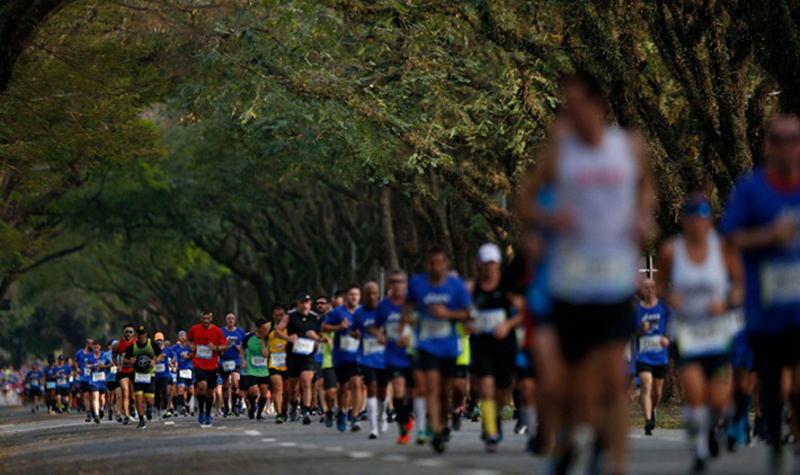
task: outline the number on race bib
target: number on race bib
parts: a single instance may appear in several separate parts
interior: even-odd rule
[[[163,363],[157,363],[155,366],[155,372],[158,373],[162,373],[166,372],[166,365]]]
[[[200,359],[211,359],[212,357],[212,351],[209,346],[205,345],[197,345],[196,357]]]
[[[376,338],[363,338],[364,351],[364,355],[368,355],[377,354],[383,353],[385,350],[385,346],[380,344]]]
[[[639,340],[639,353],[656,353],[662,351],[661,343],[661,339],[660,335],[655,335],[651,336],[641,337]]]
[[[262,356],[252,356],[251,361],[251,367],[256,368],[267,368],[267,358]]]
[[[57,379],[57,385],[59,386],[63,386],[67,385],[67,381],[66,378],[61,378]]]
[[[446,338],[452,335],[453,327],[451,322],[447,320],[437,319],[423,319],[421,322],[421,326],[419,336],[419,340],[425,340]]]
[[[183,369],[178,371],[178,374],[180,378],[185,379],[192,379],[192,369]]]
[[[399,322],[387,322],[385,326],[386,334],[386,338],[389,340],[397,340],[399,337]]]
[[[768,262],[763,265],[760,271],[762,302],[765,307],[770,307],[774,305],[789,304],[800,302],[800,262],[791,262],[787,263],[777,262]]]
[[[96,372],[92,373],[92,381],[95,382],[104,382],[106,381],[106,377],[105,372],[101,371]]]
[[[496,327],[506,321],[507,317],[506,309],[499,309],[479,310],[477,315],[476,324],[477,329],[480,334],[490,334],[494,333]]]
[[[117,374],[118,369],[117,366],[112,366],[110,369],[110,373],[113,374]]]
[[[136,383],[140,383],[149,384],[151,381],[152,377],[150,373],[135,373],[135,377],[134,382]]]
[[[87,367],[84,367],[83,370],[83,376],[86,377],[90,377],[92,373],[92,372],[91,368]]]
[[[353,353],[359,350],[360,341],[348,335],[343,335],[340,339],[340,350],[347,353]]]
[[[314,348],[314,341],[310,339],[304,338],[297,338],[293,345],[293,353],[304,355],[309,355],[313,352]]]
[[[50,390],[56,388],[56,382],[52,382],[52,381],[50,382],[46,382],[46,389]]]
[[[284,367],[286,364],[286,352],[281,352],[279,353],[270,353],[270,366],[274,368]]]
[[[676,333],[679,351],[682,357],[689,358],[724,353],[730,350],[735,330],[741,323],[741,310],[735,310],[726,314],[697,322],[679,322]]]
[[[227,361],[223,361],[222,366],[224,372],[232,372],[236,370],[236,362],[233,360],[229,360]]]

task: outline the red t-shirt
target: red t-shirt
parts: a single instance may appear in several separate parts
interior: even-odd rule
[[[137,340],[134,337],[130,342],[126,342],[124,339],[120,339],[118,342],[117,352],[120,357],[120,361],[121,363],[123,357],[124,359],[127,349]],[[127,365],[120,363],[122,365],[121,369],[119,371],[122,373],[133,373],[132,365],[128,364]]]
[[[213,324],[207,329],[201,324],[197,324],[189,329],[187,336],[187,340],[196,344],[196,349],[193,358],[193,363],[194,367],[209,371],[218,369],[219,365],[217,351],[209,351],[207,345],[210,343],[216,346],[226,345],[227,341],[221,329]]]

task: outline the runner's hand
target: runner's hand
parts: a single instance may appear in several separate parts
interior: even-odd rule
[[[778,245],[787,246],[794,241],[796,233],[796,228],[792,220],[786,217],[784,217],[776,220],[772,226],[772,235],[774,240]]]
[[[670,343],[669,339],[663,336],[661,336],[660,339],[660,344],[662,348],[664,348],[669,347]]]
[[[728,305],[724,302],[716,301],[712,301],[709,305],[709,312],[712,316],[716,316],[724,314],[728,309]]]
[[[211,351],[216,351],[216,347],[217,348],[213,343],[209,343],[208,346]]]
[[[289,336],[288,341],[292,343],[295,343],[298,337],[296,334]]]
[[[437,318],[446,318],[449,314],[449,312],[444,304],[435,304],[430,306],[430,311],[433,316]]]
[[[262,349],[262,356],[264,357],[268,357],[269,351],[267,348],[263,348],[265,349]]]
[[[377,338],[376,338],[380,345],[386,346],[386,336],[382,333],[378,333]]]
[[[509,332],[510,329],[508,325],[504,324],[500,324],[495,327],[494,334],[495,339],[499,340],[503,340],[504,339],[508,336]]]
[[[396,342],[396,345],[401,348],[407,347],[408,343],[408,337],[404,335],[400,335],[402,336],[399,336]]]
[[[346,318],[344,318],[340,324],[340,329],[348,329],[350,325],[349,320]]]
[[[643,321],[641,325],[641,329],[643,333],[647,333],[651,329],[651,325],[649,321],[645,320],[646,321]]]

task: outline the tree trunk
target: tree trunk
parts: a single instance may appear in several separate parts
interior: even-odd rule
[[[387,255],[390,268],[399,268],[399,262],[396,248],[395,237],[393,226],[393,219],[391,207],[391,189],[388,185],[381,188],[380,203],[382,211],[383,230]]]

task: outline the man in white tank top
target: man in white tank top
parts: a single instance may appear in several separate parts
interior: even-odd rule
[[[600,83],[588,74],[579,73],[566,78],[563,84],[564,112],[571,130],[562,130],[551,142],[524,195],[534,197],[548,185],[555,190],[556,211],[545,211],[531,198],[521,207],[522,218],[529,224],[543,227],[553,233],[553,243],[548,252],[549,292],[553,300],[552,318],[546,323],[554,327],[561,354],[550,354],[556,367],[566,363],[562,381],[571,381],[564,403],[564,422],[572,437],[556,441],[556,463],[572,460],[585,464],[591,438],[611,451],[609,473],[622,473],[629,420],[627,367],[624,358],[625,349],[634,329],[633,299],[638,279],[637,262],[644,243],[653,237],[655,227],[652,211],[654,200],[646,148],[641,138],[607,123],[608,104]]]

